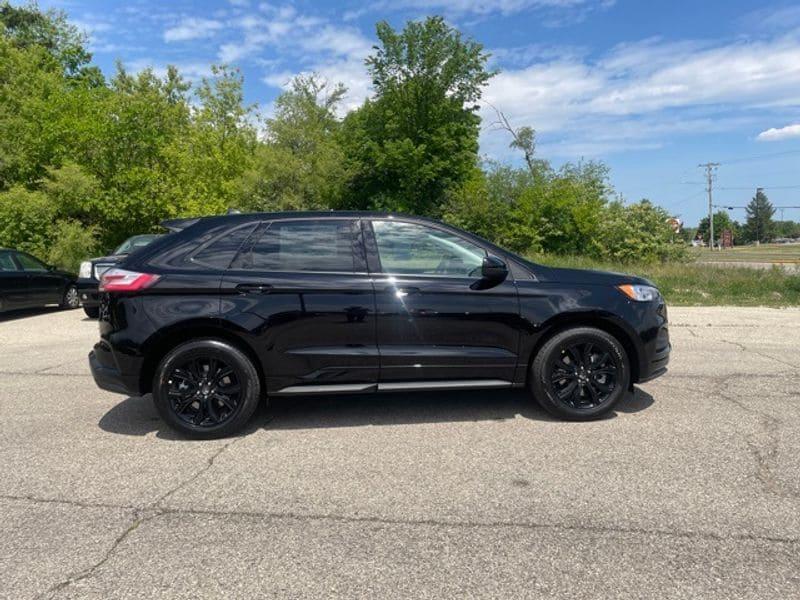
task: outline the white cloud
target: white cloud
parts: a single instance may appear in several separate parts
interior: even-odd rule
[[[753,112],[781,111],[800,106],[800,38],[785,36],[768,41],[716,43],[686,41],[669,42],[653,39],[618,46],[603,56],[590,60],[572,53],[562,58],[543,58],[531,65],[505,70],[491,80],[484,97],[504,112],[514,124],[532,126],[550,140],[557,136],[560,148],[591,147],[602,135],[603,146],[640,147],[644,144],[658,144],[670,135],[733,130],[744,121],[752,122]],[[482,137],[482,148],[502,152],[507,144],[506,137],[486,127]],[[769,139],[790,134],[779,130],[773,133],[764,132],[758,139]],[[493,111],[488,106],[482,110],[485,123],[494,120]]]
[[[800,137],[800,123],[777,128],[770,128],[758,134],[757,140],[762,141],[779,141],[792,138]]]
[[[192,17],[185,18],[178,24],[165,30],[163,35],[164,41],[169,42],[184,41],[210,37],[223,27],[223,23],[218,20]]]

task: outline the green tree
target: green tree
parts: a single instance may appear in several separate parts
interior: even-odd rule
[[[485,68],[488,57],[479,43],[466,39],[440,17],[430,17],[420,22],[408,22],[402,32],[395,31],[385,21],[377,24],[378,47],[366,63],[375,91],[375,97],[345,119],[344,133],[347,155],[353,163],[353,176],[348,187],[345,206],[353,208],[377,207],[420,214],[438,215],[447,192],[457,188],[470,178],[477,163],[479,118],[476,112],[482,90],[493,74]]]
[[[266,120],[266,142],[256,147],[253,166],[244,173],[240,181],[240,206],[249,210],[320,209],[338,205],[346,176],[345,158],[338,134],[341,125],[336,113],[346,90],[342,84],[332,85],[316,74],[296,76],[292,81],[289,88],[276,99],[274,116]]]
[[[746,221],[743,228],[742,233],[746,241],[755,242],[753,241],[764,242],[771,241],[775,236],[775,224],[772,218],[775,212],[775,210],[763,190],[759,188],[756,194],[749,203],[746,208]]]
[[[727,229],[731,230],[733,238],[734,244],[739,243],[741,238],[741,225],[732,219],[726,210],[719,210],[713,214],[714,220],[714,226],[715,236],[718,240],[722,238],[722,232]],[[709,218],[705,217],[699,222],[696,233],[701,235],[703,240],[708,244],[709,230]]]
[[[34,2],[21,6],[12,6],[9,2],[5,1],[0,4],[0,28],[4,37],[20,48],[40,47],[57,60],[67,77],[92,85],[103,85],[103,76],[98,67],[90,65],[92,56],[87,48],[88,40],[86,34],[69,22],[66,15],[63,11],[52,9],[42,12]]]

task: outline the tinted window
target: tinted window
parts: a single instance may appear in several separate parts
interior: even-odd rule
[[[458,236],[442,230],[417,224],[386,220],[372,222],[383,273],[396,274],[417,274],[466,277],[471,276],[479,276],[485,252],[482,248]]]
[[[241,247],[256,225],[252,223],[227,232],[198,251],[191,256],[190,262],[199,264],[211,268],[224,270],[228,268]]]
[[[348,220],[304,220],[300,221],[282,221],[272,222],[250,249],[237,260],[238,268],[266,271],[354,272],[354,268],[352,223]]]
[[[48,271],[47,267],[43,263],[31,256],[26,254],[18,253],[16,255],[17,260],[25,271]]]
[[[9,252],[4,253],[0,253],[0,271],[16,271],[17,267],[12,258]]]

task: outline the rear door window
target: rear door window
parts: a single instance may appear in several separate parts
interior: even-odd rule
[[[353,220],[329,219],[312,220],[301,220],[275,221],[268,224],[252,245],[237,258],[233,268],[258,271],[287,272],[354,272],[354,241]]]
[[[16,256],[17,260],[25,271],[32,272],[47,272],[48,270],[47,266],[36,258],[26,254],[17,252]]]
[[[10,272],[17,271],[18,269],[11,256],[9,252],[0,253],[0,271],[5,272]]]

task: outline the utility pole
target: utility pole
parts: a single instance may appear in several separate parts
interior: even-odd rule
[[[709,247],[713,252],[714,246],[714,228],[712,206],[712,192],[714,171],[721,163],[708,162],[697,166],[706,170],[707,187],[706,189],[708,196],[709,235]]]

